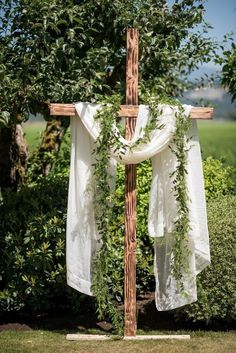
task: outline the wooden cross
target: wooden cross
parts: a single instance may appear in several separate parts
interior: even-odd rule
[[[125,323],[124,336],[136,336],[137,325],[136,310],[136,165],[125,165],[125,263],[124,296],[124,319]],[[131,140],[135,129],[138,110],[138,29],[127,29],[127,44],[126,67],[126,105],[122,105],[118,113],[119,116],[125,117],[126,133],[126,139]],[[56,116],[75,116],[76,112],[74,104],[66,104],[52,103],[50,106],[50,114]],[[205,107],[193,107],[190,114],[192,119],[211,119],[213,115],[213,108]]]

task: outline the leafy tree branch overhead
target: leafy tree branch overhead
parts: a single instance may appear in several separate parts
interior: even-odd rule
[[[201,63],[210,61],[217,46],[215,42],[201,33],[208,30],[204,20],[204,1],[184,0],[175,2],[172,7],[168,6],[167,1],[161,0],[112,1],[104,0],[83,1],[41,0],[2,0],[0,4],[0,41],[1,57],[0,76],[1,86],[0,90],[1,104],[0,109],[1,117],[9,117],[7,127],[12,131],[24,120],[28,119],[30,113],[41,112],[48,120],[47,103],[50,101],[67,103],[82,100],[94,101],[98,96],[118,91],[122,93],[124,89],[125,57],[125,32],[127,27],[137,27],[140,33],[140,86],[158,93],[164,93],[177,96],[187,87],[187,75]],[[10,170],[17,163],[10,150],[4,152],[9,159]],[[15,145],[15,133],[11,135],[10,145]],[[17,189],[18,180],[7,184]],[[42,148],[47,152],[47,144]],[[6,184],[2,183],[0,187],[4,188]]]
[[[236,45],[232,42],[231,49],[224,52],[224,63],[222,71],[222,84],[228,88],[228,90],[232,97],[232,101],[236,101]]]

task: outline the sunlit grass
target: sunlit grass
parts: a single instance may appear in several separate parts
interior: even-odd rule
[[[198,122],[199,132],[201,147],[203,158],[205,158],[208,156],[212,156],[225,162],[225,164],[234,165],[236,168],[236,122],[231,122],[205,121],[207,122],[201,121],[203,122]]]
[[[44,131],[46,124],[46,122],[42,121],[38,121],[40,122],[28,122],[23,125],[24,135],[25,133],[25,138],[28,144],[30,154],[31,153],[34,152],[33,151],[39,143],[41,139],[42,135],[43,130]]]
[[[228,332],[186,332],[191,334],[191,340],[180,340],[182,341],[172,340],[144,341],[134,341],[130,342],[126,341],[93,341],[89,342],[83,341],[66,341],[64,333],[57,332],[37,331],[29,331],[25,332],[4,332],[0,333],[0,353],[76,353],[125,353],[171,353],[224,353],[234,353],[236,350],[236,345],[235,334]],[[161,332],[153,332],[157,334]]]
[[[202,154],[204,159],[208,156],[212,156],[223,161],[227,164],[236,166],[236,122],[203,121],[198,122],[199,132]],[[24,130],[26,139],[28,143],[30,152],[31,154],[39,142],[43,131],[45,128],[46,122],[32,122],[24,125]]]

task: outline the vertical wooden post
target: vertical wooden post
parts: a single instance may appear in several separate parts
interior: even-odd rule
[[[124,295],[124,311],[125,321],[124,336],[135,336],[137,327],[136,308],[136,165],[126,165],[125,174],[125,252],[125,272]],[[126,68],[126,105],[138,105],[138,29],[127,29],[127,45]],[[126,139],[131,139],[135,130],[136,119],[126,118]]]

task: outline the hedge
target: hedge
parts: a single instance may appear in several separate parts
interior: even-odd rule
[[[211,264],[197,276],[198,298],[198,302],[186,306],[182,309],[176,312],[176,317],[183,318],[196,322],[202,322],[206,324],[212,324],[218,321],[223,321],[228,322],[236,319],[236,229],[236,196],[232,195],[227,195],[216,199],[212,199],[208,204],[208,223],[210,236]]]
[[[94,302],[66,286],[65,273],[65,237],[68,177],[65,167],[65,160],[62,169],[57,165],[56,169],[46,178],[39,178],[16,194],[11,192],[0,205],[0,245],[3,250],[0,260],[0,311],[23,311],[39,313],[55,308],[64,307],[74,310],[83,310],[85,299],[90,305]],[[152,170],[149,162],[144,162],[138,166],[138,184],[137,265],[137,294],[154,290],[155,286],[153,272],[153,246],[152,239],[147,234],[146,220],[147,220],[149,188]],[[110,289],[117,301],[121,302],[123,298],[123,247],[124,225],[124,168],[119,166],[117,178],[116,198],[115,198],[113,218],[111,222],[111,241],[112,245],[110,275]],[[233,229],[235,225],[232,215],[232,205],[236,198],[221,196],[223,210],[219,202],[214,206],[215,199],[209,205],[209,224],[211,235],[212,243],[212,259],[219,249],[216,231],[229,223],[228,229]],[[217,291],[217,278],[210,280],[212,273],[207,270],[201,275],[199,283],[199,306],[203,301],[205,285],[209,282],[223,302],[221,306],[229,311],[232,304],[232,296],[235,284],[228,275],[224,277],[221,273],[218,278],[223,279],[219,288],[229,288],[230,298],[222,297]],[[211,305],[211,314],[207,313],[207,306],[203,303],[202,311],[195,315],[193,309],[186,310],[183,315],[209,321],[217,312],[223,319],[226,314],[219,312],[219,308],[213,313],[214,306]],[[219,264],[228,264],[224,274],[229,272],[228,268],[233,268],[233,258],[223,249],[219,254]],[[218,184],[217,195],[222,195],[232,190],[228,179],[230,175],[226,173],[224,184],[230,185],[228,189]],[[231,250],[236,245],[231,234],[227,229],[224,233],[224,239],[228,238],[227,245]],[[209,277],[204,279],[205,272]],[[217,207],[217,212],[211,210]],[[224,250],[227,257],[224,259]],[[231,313],[235,312],[232,307]],[[213,212],[215,219],[211,216]],[[223,245],[227,246],[225,240]],[[213,175],[216,177],[218,172]]]

